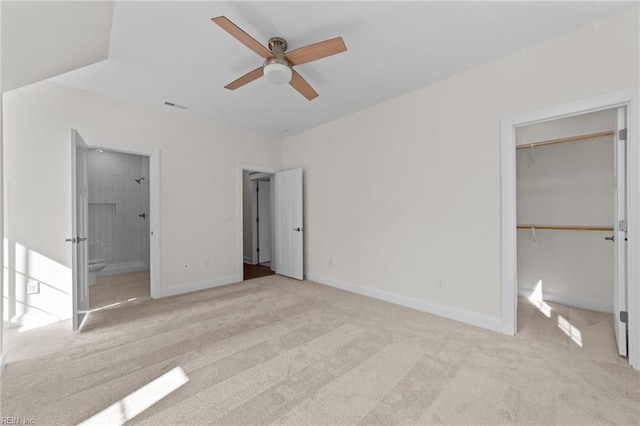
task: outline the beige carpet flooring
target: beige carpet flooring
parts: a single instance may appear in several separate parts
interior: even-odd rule
[[[115,404],[125,419],[135,414],[126,396],[180,366],[189,381],[132,419],[131,424],[296,424],[498,424],[521,423],[550,424],[638,424],[640,417],[640,375],[615,353],[611,316],[552,304],[549,318],[526,300],[519,301],[519,335],[510,337],[313,283],[271,276],[229,286],[158,300],[138,300],[91,313],[81,333],[70,335],[68,321],[22,333],[9,331],[9,363],[1,378],[1,415],[26,417],[40,424],[76,424]]]

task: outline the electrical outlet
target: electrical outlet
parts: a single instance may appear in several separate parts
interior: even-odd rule
[[[41,284],[37,281],[32,281],[27,284],[27,294],[31,295],[32,294],[37,294],[40,292],[40,288],[39,284]]]
[[[442,278],[437,278],[436,282],[436,286],[439,288],[443,288],[444,286],[444,279]]]

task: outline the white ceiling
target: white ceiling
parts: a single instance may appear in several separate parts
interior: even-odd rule
[[[278,138],[302,131],[434,82],[630,7],[637,2],[351,2],[117,2],[114,13],[108,60],[53,78],[59,83],[131,101],[165,108],[164,100],[188,106],[184,113],[203,117],[214,122],[245,129]],[[264,45],[271,36],[281,36],[289,42],[289,50],[337,36],[343,37],[349,51],[295,68],[321,95],[309,102],[289,86],[272,86],[263,78],[234,91],[225,90],[223,86],[245,73],[261,65],[262,59],[212,22],[210,18],[219,15],[226,16]]]

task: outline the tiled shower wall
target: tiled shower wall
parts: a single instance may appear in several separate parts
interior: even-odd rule
[[[103,272],[124,272],[128,270],[143,270],[149,268],[149,157],[106,151],[89,150],[88,159],[89,209],[89,259],[106,259],[108,265]],[[137,184],[136,179],[145,178]],[[143,212],[147,218],[139,217]]]

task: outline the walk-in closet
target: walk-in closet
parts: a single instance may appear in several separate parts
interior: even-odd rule
[[[624,152],[618,152],[616,132],[618,109],[605,110],[519,127],[516,134],[517,218],[517,263],[519,295],[535,301],[542,312],[551,317],[549,302],[596,312],[611,314],[611,335],[614,333],[613,318],[618,268],[617,255],[623,256],[624,243],[616,240],[614,230],[625,224],[617,219],[624,217],[624,204],[617,204],[618,200],[624,201],[624,197],[616,197],[620,182],[624,182]],[[566,313],[559,322],[566,321],[572,327]]]

